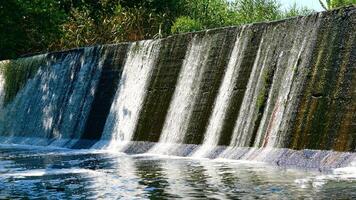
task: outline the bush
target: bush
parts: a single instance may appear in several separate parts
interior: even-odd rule
[[[322,0],[319,0],[319,1],[324,9],[327,10],[328,10],[344,6],[353,5],[351,4],[356,4],[356,0],[326,0],[326,6]]]
[[[91,45],[165,37],[171,33],[181,33],[206,29],[280,19],[286,17],[308,14],[312,11],[295,6],[283,11],[278,0],[169,0],[165,1],[159,0],[102,0],[98,1],[88,0],[0,0],[0,60],[18,57],[24,54],[65,49]],[[328,3],[327,7],[335,7],[356,3],[356,0],[320,0]]]
[[[63,35],[59,41],[52,45],[52,49],[74,48],[80,46],[87,46],[99,44],[113,43],[117,43],[125,41],[135,41],[145,39],[158,38],[163,36],[162,29],[162,24],[166,23],[166,19],[164,14],[152,12],[143,7],[123,8],[119,3],[115,8],[113,12],[94,17],[90,14],[90,10],[85,8],[73,9],[70,14],[71,16],[67,22],[62,25]]]
[[[249,23],[266,21],[270,21],[282,18],[282,13],[280,9],[281,6],[280,3],[275,0],[240,0],[233,3],[232,2],[231,8],[233,15],[231,19],[231,25],[236,25]]]
[[[301,15],[307,15],[313,13],[314,11],[309,9],[305,7],[300,7],[296,5],[298,4],[294,3],[293,5],[286,10],[284,11],[283,18],[285,18]]]
[[[198,21],[186,16],[181,16],[183,17],[178,17],[175,21],[171,28],[171,32],[175,34],[178,33],[182,33],[189,32],[198,31],[203,29],[203,25]]]
[[[181,0],[184,2],[185,8],[183,16],[189,16],[193,19],[194,19],[200,22],[204,28],[205,29],[220,27],[225,26],[230,17],[229,14],[229,5],[228,0]]]
[[[65,21],[66,17],[64,12],[59,8],[58,1],[54,0],[1,0],[0,5],[0,60],[18,57],[20,55],[31,52],[31,53],[48,50],[48,46],[59,38],[61,37],[60,25]]]

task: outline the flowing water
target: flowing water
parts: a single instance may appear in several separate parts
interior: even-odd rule
[[[33,199],[37,198],[44,199],[166,199],[178,198],[203,199],[209,198],[214,199],[349,199],[356,198],[356,173],[348,168],[337,169],[325,174],[272,167],[259,162],[225,161],[219,160],[215,161],[177,158],[173,157],[154,157],[141,155],[114,154],[107,152],[84,150],[52,149],[18,146],[0,146],[0,199]]]
[[[125,144],[133,139],[134,130],[143,102],[147,88],[148,81],[152,73],[153,67],[159,48],[159,41],[145,41],[132,44],[126,61],[121,79],[107,120],[104,129],[102,139],[107,141],[108,143],[105,148],[121,150],[119,148],[124,148]]]

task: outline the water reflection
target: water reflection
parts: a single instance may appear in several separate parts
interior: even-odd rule
[[[32,198],[61,199],[166,199],[178,198],[201,199],[306,199],[310,198],[317,199],[347,199],[356,198],[356,177],[349,168],[337,170],[332,174],[322,174],[318,172],[308,172],[275,168],[257,162],[221,161],[215,161],[203,159],[176,158],[141,155],[131,156],[124,154],[111,154],[103,152],[87,151],[56,150],[9,148],[1,147],[0,152],[0,199]]]

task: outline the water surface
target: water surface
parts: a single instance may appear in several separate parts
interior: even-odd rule
[[[201,199],[349,199],[356,198],[356,177],[354,168],[348,168],[338,169],[330,173],[310,172],[272,167],[262,163],[242,161],[192,159],[186,158],[117,154],[101,151],[57,149],[38,148],[26,146],[0,146],[0,199],[129,199],[167,199],[178,198]]]

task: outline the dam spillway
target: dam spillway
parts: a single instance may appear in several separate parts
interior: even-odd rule
[[[345,152],[354,152],[356,147],[356,10],[353,6],[341,9],[279,21],[216,29],[171,36],[168,38],[82,48],[1,62],[0,83],[0,133],[1,143],[9,143],[78,148],[95,148],[169,155],[223,158],[253,157],[271,154],[283,157],[303,149],[326,150]],[[351,160],[355,157],[352,153],[339,156],[339,152],[331,152],[339,160]],[[331,154],[310,151],[317,160],[322,160]]]

